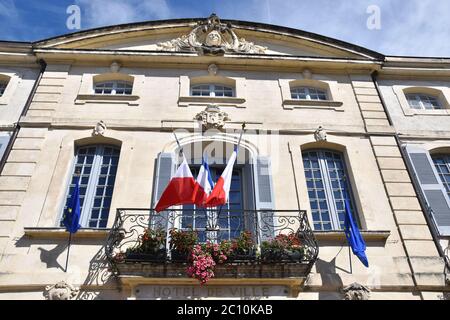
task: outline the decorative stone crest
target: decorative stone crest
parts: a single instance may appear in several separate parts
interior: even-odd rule
[[[107,129],[107,127],[106,125],[102,120],[98,122],[94,128],[93,131],[92,135],[95,136],[104,136],[105,133]]]
[[[210,105],[203,111],[196,115],[194,119],[202,123],[203,129],[207,130],[210,129],[220,129],[224,127],[226,121],[231,121],[227,113],[221,111],[219,107],[214,105]]]
[[[222,55],[228,52],[251,53],[264,54],[267,48],[247,41],[243,38],[239,38],[233,30],[230,23],[227,24],[221,23],[219,17],[213,13],[207,20],[198,22],[196,27],[188,34],[175,39],[157,44],[158,49],[164,51],[198,52],[198,53],[206,55]]]
[[[62,281],[53,285],[45,287],[44,295],[47,300],[69,300],[73,299],[77,296],[79,292],[79,288],[76,288],[69,284],[63,281]]]
[[[370,289],[365,286],[362,285],[357,283],[354,283],[342,289],[345,295],[345,300],[369,300],[370,296]]]
[[[318,126],[320,127],[315,131],[314,136],[316,141],[319,142],[323,141],[327,141],[327,133],[323,127],[322,126]]]

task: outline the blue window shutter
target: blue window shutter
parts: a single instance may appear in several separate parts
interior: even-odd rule
[[[410,145],[405,145],[403,147],[407,154],[408,164],[411,170],[413,171],[416,185],[420,188],[422,195],[421,195],[427,204],[428,210],[427,214],[431,216],[434,226],[438,231],[441,236],[450,236],[450,202],[446,190],[439,177],[432,160],[428,151],[419,147]]]
[[[275,235],[275,219],[273,211],[275,207],[274,202],[273,187],[271,167],[271,162],[269,157],[259,156],[256,158],[255,175],[255,200],[256,208],[258,211],[258,215],[259,229],[258,227],[260,242],[272,239]]]

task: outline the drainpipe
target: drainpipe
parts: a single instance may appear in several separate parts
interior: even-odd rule
[[[431,233],[434,242],[441,257],[445,261],[446,270],[450,270],[450,260],[449,260],[440,244],[439,237],[428,214],[429,210],[427,205],[424,200],[422,196],[420,196],[422,191],[417,187],[413,176],[410,170],[406,170],[414,188],[417,196],[418,194],[419,203],[423,212],[425,213],[425,217]],[[392,119],[388,110],[386,103],[379,87],[378,80],[378,72],[374,71],[371,75],[374,84],[381,101],[381,103],[386,114],[390,125],[393,125]],[[398,147],[399,148],[405,164],[407,163],[407,156],[405,152],[401,146],[401,141],[399,136],[396,131],[394,136]],[[444,274],[446,273],[444,270]]]
[[[8,159],[19,132],[21,128],[20,123],[20,119],[27,114],[28,111],[34,96],[42,78],[47,66],[46,62],[42,58],[38,62],[40,65],[40,72],[38,77],[34,84],[19,118],[15,124],[14,129],[5,151],[3,157],[0,162],[0,174],[2,173],[7,160]]]

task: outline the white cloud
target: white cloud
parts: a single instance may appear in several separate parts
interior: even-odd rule
[[[290,27],[312,32],[353,43],[385,54],[398,55],[433,56],[450,56],[450,41],[447,41],[450,30],[450,0],[359,0],[349,1],[321,0],[309,1],[287,0],[269,0],[259,1],[253,0],[236,2],[232,1],[221,2],[217,13],[227,18],[263,22]],[[369,30],[366,23],[369,15],[366,11],[369,5],[378,5],[381,10],[381,30]]]
[[[207,17],[213,10],[222,18],[268,23],[304,30],[339,39],[365,47],[384,54],[426,56],[450,56],[450,41],[447,40],[450,33],[450,0],[347,0],[343,1],[329,0],[209,0],[194,0],[187,2],[176,0],[74,0],[70,3],[78,4],[82,9],[81,25],[83,29],[141,21],[178,18],[188,18]],[[57,5],[51,0],[43,0],[39,3],[27,2],[26,6],[15,0],[0,0],[0,38],[15,40],[41,39],[48,36],[66,33],[65,21],[48,23],[46,17],[64,16],[66,7],[60,1]],[[378,5],[381,9],[381,30],[369,30],[366,23],[369,16],[366,11],[369,5]],[[31,20],[30,15],[38,15],[45,23],[41,24]]]
[[[125,1],[123,0],[76,0],[76,4],[81,7],[82,15],[82,28],[90,28],[102,26],[111,25],[147,20],[167,19],[170,15],[170,10],[165,0],[154,0],[150,1],[132,0]]]

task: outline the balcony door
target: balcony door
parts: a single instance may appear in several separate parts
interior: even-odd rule
[[[181,224],[181,229],[187,230],[191,228],[198,231],[199,240],[202,242],[210,241],[215,242],[219,242],[223,240],[230,240],[239,236],[241,232],[245,230],[246,224],[243,212],[244,204],[243,171],[240,167],[233,170],[232,180],[230,189],[229,200],[222,208],[198,208],[194,205],[183,205],[183,214]],[[210,169],[213,181],[216,182],[224,170],[225,166],[212,166]],[[195,178],[198,175],[199,167],[192,165],[191,170]]]

